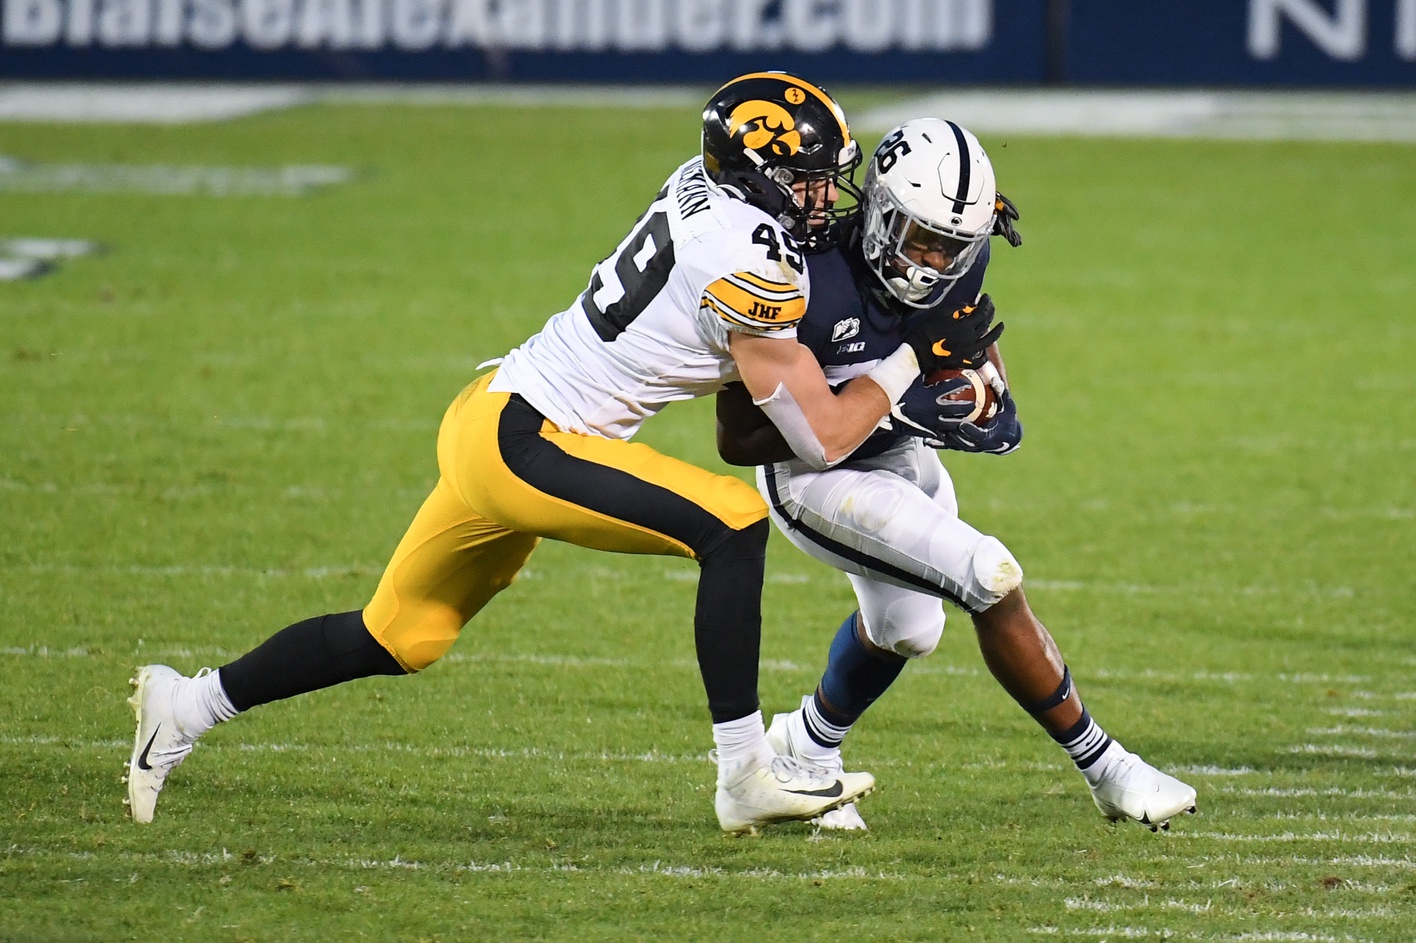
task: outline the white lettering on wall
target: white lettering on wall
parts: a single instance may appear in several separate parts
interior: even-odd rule
[[[629,52],[648,52],[665,50],[669,44],[668,15],[666,0],[619,0],[617,29],[618,39],[616,46],[619,50]]]
[[[294,24],[294,0],[241,0],[240,6],[243,35],[248,44],[258,50],[273,50],[288,44],[293,34]]]
[[[240,43],[262,52],[284,48],[424,50],[433,47],[579,52],[662,53],[678,50],[700,54],[719,51],[828,53],[832,49],[879,53],[891,49],[925,53],[982,49],[992,38],[994,0],[3,0],[3,45],[24,46],[192,47],[216,50]],[[1305,23],[1314,16],[1309,5],[1322,0],[1256,0]]]
[[[1416,0],[1398,0],[1395,27],[1395,50],[1399,58],[1408,61],[1416,61]]]
[[[889,47],[893,37],[892,22],[890,18],[880,16],[878,0],[843,0],[842,28],[845,45],[853,51],[863,53],[879,53]]]
[[[834,46],[838,40],[839,24],[838,14],[833,8],[836,4],[818,0],[783,0],[783,24],[785,35],[789,37],[793,48],[806,52],[822,52]]]
[[[390,34],[394,47],[401,50],[414,51],[427,49],[436,42],[441,25],[441,0],[393,0]]]
[[[765,23],[765,9],[773,0],[734,0],[730,34],[728,44],[731,49],[742,51],[771,50],[781,46],[782,31],[779,25]]]
[[[183,38],[183,18],[185,13],[184,0],[155,0],[155,7],[152,39],[155,44],[161,46],[175,46],[180,44]]]
[[[237,16],[231,0],[191,0],[192,8],[188,26],[188,35],[193,46],[205,49],[219,49],[231,45],[237,37]]]
[[[4,0],[3,12],[5,41],[8,46],[42,46],[51,45],[59,39],[64,22],[63,11],[58,0]]]
[[[491,45],[495,43],[490,26],[489,0],[450,0],[451,6],[444,42],[448,47]]]
[[[708,52],[722,48],[727,32],[727,12],[721,0],[680,0],[672,5],[674,9],[674,36],[679,47],[689,52]]]
[[[1366,47],[1366,0],[1337,0],[1333,15],[1329,17],[1322,4],[1316,0],[1250,0],[1249,15],[1248,49],[1255,58],[1268,61],[1279,56],[1281,18],[1285,16],[1319,48],[1335,59],[1350,61],[1362,58]]]
[[[548,18],[545,0],[502,0],[497,11],[495,31],[499,44],[512,49],[542,49],[548,46]]]
[[[66,38],[70,45],[79,46],[87,46],[93,42],[95,13],[94,8],[95,0],[70,0],[68,21],[65,30]]]
[[[97,21],[97,36],[102,45],[114,47],[133,47],[146,45],[150,42],[152,34],[152,0],[102,0]]]

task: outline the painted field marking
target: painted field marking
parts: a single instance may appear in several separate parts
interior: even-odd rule
[[[1215,910],[1212,899],[1202,903],[1166,898],[1152,901],[1148,896],[1143,902],[1129,903],[1117,903],[1084,897],[1080,898],[1068,897],[1063,899],[1064,906],[1069,910],[1081,910],[1095,912],[1116,912],[1146,910],[1177,910],[1195,914],[1208,914]],[[1222,907],[1215,915],[1223,916],[1227,913]]]
[[[89,240],[28,237],[0,239],[0,281],[19,280],[37,277],[53,271],[57,262],[97,252],[102,248],[98,243]],[[7,165],[4,158],[0,156],[0,181]]]
[[[44,83],[0,82],[0,121],[34,121],[72,123],[105,122],[166,124],[226,120],[272,109],[284,108],[311,101],[311,94],[297,86],[244,84],[80,83]]]
[[[1026,932],[1039,935],[1134,939],[1153,937],[1162,940],[1181,939],[1211,941],[1215,943],[1370,943],[1365,939],[1345,934],[1339,937],[1325,934],[1315,934],[1304,931],[1256,931],[1233,934],[1188,932],[1183,934],[1170,928],[1161,927],[1157,928],[1122,926],[1111,926],[1092,928],[1062,928],[1048,925],[1027,928]]]
[[[226,575],[277,578],[300,577],[318,579],[333,575],[382,574],[383,566],[371,564],[325,566],[293,570],[215,564],[206,566],[175,565],[19,563],[0,565],[0,571],[36,573],[107,573],[140,576]],[[1123,671],[1096,667],[1087,671],[1090,677],[1125,680],[1175,680],[1182,675],[1151,669]],[[1289,683],[1362,684],[1372,681],[1369,676],[1280,673],[1278,679]],[[1148,586],[1145,592],[1188,597],[1232,595],[1232,590],[1212,586],[1202,590],[1196,586]],[[837,580],[838,574],[832,571],[818,574],[768,573],[767,582],[791,585],[802,585]],[[1263,590],[1264,595],[1308,596],[1346,598],[1352,593],[1345,587],[1294,591],[1272,586]],[[1184,675],[1191,680],[1239,683],[1256,677],[1249,673],[1200,671]],[[595,572],[607,580],[636,580],[645,578],[643,573],[601,568]],[[688,583],[697,579],[696,570],[666,570],[658,575],[667,581]],[[1137,587],[1096,585],[1075,588],[1090,592],[1131,594]],[[528,569],[520,574],[521,579],[539,579],[539,571]],[[0,482],[0,490],[25,490],[11,482]],[[48,491],[48,487],[40,483],[35,490]],[[55,494],[63,490],[54,486]]]
[[[291,165],[276,167],[141,165],[94,163],[35,163],[20,161],[0,155],[0,191],[32,193],[132,193],[177,196],[200,194],[212,196],[302,196],[322,187],[348,183],[355,179],[355,172],[347,167],[315,165]]]
[[[1375,749],[1337,745],[1322,745],[1309,743],[1290,746],[1286,752],[1297,754],[1347,758],[1370,759],[1379,758],[1380,754]]]
[[[768,879],[794,881],[833,880],[911,880],[913,876],[892,872],[871,872],[859,867],[792,872],[768,868],[733,869],[673,864],[658,860],[635,866],[587,867],[570,862],[530,865],[524,865],[509,860],[500,862],[452,861],[431,862],[404,859],[396,855],[392,860],[323,857],[233,854],[224,848],[219,852],[199,852],[176,850],[144,852],[122,851],[103,852],[65,851],[13,844],[0,850],[5,854],[17,857],[86,861],[113,860],[153,866],[206,867],[233,863],[320,869],[407,871],[426,871],[434,873],[523,873],[534,874],[572,872],[680,878]]]
[[[1297,843],[1304,842],[1394,845],[1416,844],[1416,835],[1409,833],[1380,832],[1346,833],[1341,831],[1304,833],[1284,832],[1279,834],[1267,835],[1206,831],[1191,829],[1170,832],[1179,840],[1206,840],[1241,843]]]
[[[855,130],[883,132],[917,115],[946,115],[982,137],[1010,134],[1069,134],[1096,137],[1151,137],[1264,140],[1416,141],[1416,96],[1405,94],[1215,91],[1014,90],[991,88],[987,89],[953,89],[868,110],[854,116],[851,123]]]
[[[1220,787],[1218,791],[1227,794],[1259,798],[1296,798],[1317,797],[1362,800],[1370,799],[1383,800],[1416,800],[1416,790],[1408,790],[1401,792],[1387,790],[1301,787],[1282,788],[1276,787],[1258,788]]]
[[[1416,739],[1416,731],[1398,731],[1385,728],[1363,727],[1340,725],[1332,728],[1309,728],[1306,733],[1317,736],[1359,736],[1394,739]]]
[[[1416,823],[1416,813],[1342,813],[1336,814],[1305,812],[1280,812],[1264,815],[1259,815],[1235,809],[1231,811],[1232,816],[1273,821],[1351,822],[1358,823],[1394,823],[1409,824]]]
[[[56,564],[22,564],[14,566],[0,565],[0,573],[8,570],[36,574],[68,575],[100,572],[129,576],[174,577],[226,577],[317,580],[381,575],[383,566],[355,565],[321,566],[292,570],[229,566],[127,566]],[[0,646],[0,657],[131,659],[140,658],[234,658],[243,652],[212,646],[173,646],[145,647],[139,638],[137,648],[127,653],[97,652],[82,646],[63,648],[39,644]],[[1206,672],[1167,672],[1148,669],[1127,672],[1102,669],[1088,672],[1089,677],[1181,683],[1197,682],[1239,684],[1266,681],[1327,684],[1372,680],[1366,677],[1316,674],[1300,675],[1281,673],[1270,675]],[[470,653],[452,651],[440,660],[449,663],[504,661],[543,666],[590,668],[632,668],[654,666],[697,669],[694,659],[645,662],[622,658],[587,657],[553,654],[480,652]],[[913,674],[965,677],[984,677],[983,668],[926,660],[910,667]],[[1308,744],[1289,747],[1289,752],[1370,757],[1377,754],[1354,747],[1349,755],[1342,747]],[[764,659],[762,669],[787,672],[812,672],[820,669],[818,664],[779,659]],[[1197,765],[1183,768],[1198,775],[1235,776],[1256,772],[1246,767],[1237,768]],[[520,579],[538,579],[540,574],[529,569],[520,573]]]
[[[1416,96],[1400,93],[1266,91],[1013,89],[983,87],[906,98],[853,115],[852,126],[861,132],[882,132],[920,114],[945,114],[981,135],[1023,134],[1273,140],[1416,141]],[[699,108],[709,90],[695,85],[628,86],[479,84],[403,85],[388,83],[162,83],[0,82],[0,121],[175,123],[226,120],[269,110],[314,104],[365,105],[620,108]]]
[[[1365,855],[1327,856],[1321,858],[1303,857],[1244,856],[1237,859],[1232,854],[1218,857],[1198,856],[1194,861],[1232,867],[1236,862],[1247,866],[1274,869],[1279,869],[1295,865],[1319,868],[1340,867],[1388,868],[1405,871],[1416,870],[1416,859],[1409,857],[1395,858]]]

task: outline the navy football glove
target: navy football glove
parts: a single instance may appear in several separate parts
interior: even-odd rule
[[[1016,450],[1020,445],[1023,431],[1011,393],[1006,390],[1000,395],[1000,409],[992,419],[982,426],[971,423],[959,423],[939,436],[943,448],[960,451],[1004,455]]]
[[[976,303],[951,311],[933,308],[904,340],[915,352],[921,373],[927,375],[942,369],[977,368],[987,361],[986,351],[1003,333],[1004,323],[992,324],[996,309],[989,295],[983,294]]]
[[[931,448],[946,448],[945,436],[957,429],[974,408],[973,402],[951,400],[947,398],[950,394],[972,386],[966,378],[957,377],[926,387],[922,378],[917,378],[891,410],[892,424],[897,431],[922,438]]]
[[[996,192],[994,227],[991,234],[1003,236],[1011,247],[1021,246],[1022,238],[1012,223],[1020,218],[1017,208],[1009,199],[1000,192]]]

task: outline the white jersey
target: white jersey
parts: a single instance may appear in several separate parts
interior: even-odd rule
[[[563,430],[628,440],[643,422],[668,403],[712,394],[739,377],[728,347],[729,331],[793,339],[806,308],[809,286],[803,255],[797,242],[765,213],[727,194],[707,179],[700,157],[680,166],[617,250],[594,268],[588,287],[571,307],[551,318],[543,329],[505,357],[489,390],[518,393]]]

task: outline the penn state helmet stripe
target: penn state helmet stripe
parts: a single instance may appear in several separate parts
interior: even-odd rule
[[[960,151],[960,166],[959,181],[953,208],[956,213],[963,213],[968,195],[970,180],[970,173],[972,161],[966,137],[959,125],[952,121],[946,121],[953,132]]]

